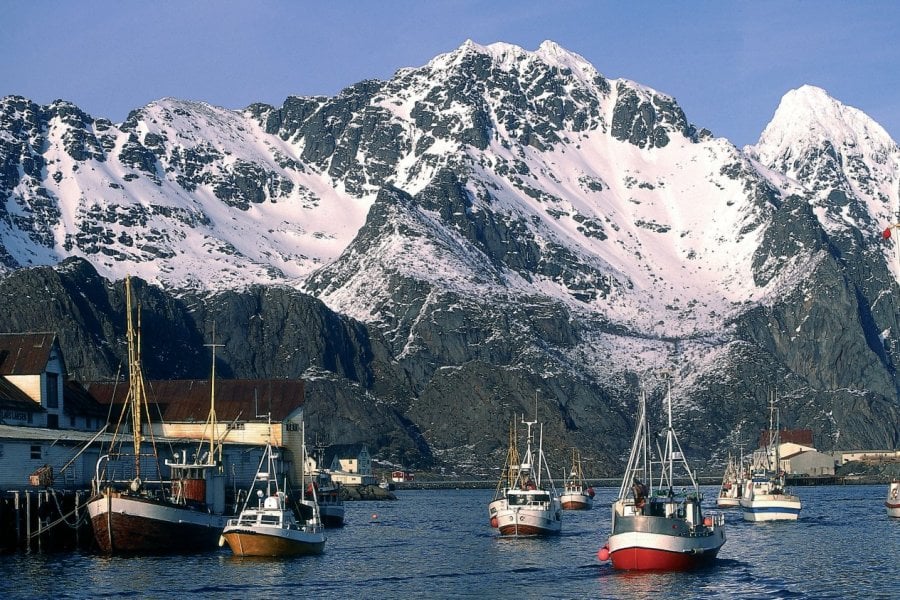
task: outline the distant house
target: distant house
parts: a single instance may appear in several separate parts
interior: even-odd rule
[[[900,449],[892,450],[862,450],[834,451],[830,453],[834,458],[838,466],[851,462],[877,463],[890,462],[900,462]]]
[[[834,475],[835,471],[835,459],[829,454],[821,453],[814,450],[802,450],[795,453],[781,456],[781,467],[786,473],[797,475],[824,476]]]
[[[340,454],[335,454],[329,470],[334,481],[347,485],[375,485],[377,481],[373,473],[371,457],[366,446],[360,446],[344,451]]]

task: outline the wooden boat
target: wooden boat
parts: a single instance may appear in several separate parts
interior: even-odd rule
[[[98,547],[106,554],[123,553],[162,553],[213,550],[224,523],[224,475],[220,467],[221,449],[215,438],[214,385],[208,424],[210,433],[208,449],[204,454],[200,448],[194,458],[189,460],[186,452],[172,460],[164,461],[171,471],[168,478],[159,473],[156,445],[151,428],[148,439],[154,451],[148,455],[142,453],[144,438],[142,415],[149,414],[140,357],[140,316],[138,310],[135,328],[130,276],[125,279],[129,365],[129,391],[120,424],[128,421],[126,413],[130,414],[130,427],[133,449],[131,455],[121,451],[124,433],[120,427],[116,429],[110,451],[100,457],[96,464],[92,496],[86,505]]]
[[[500,535],[505,536],[522,536],[558,534],[561,530],[561,517],[562,509],[557,491],[553,483],[542,448],[542,427],[538,440],[537,449],[533,450],[534,427],[538,421],[523,422],[527,428],[527,449],[516,471],[516,477],[505,491],[502,503],[495,504],[497,525]]]
[[[717,506],[722,508],[735,507],[739,506],[740,500],[742,495],[744,475],[743,470],[743,459],[735,463],[733,456],[729,452],[726,468],[722,480],[719,493],[716,500]]]
[[[885,503],[888,516],[893,517],[900,518],[900,480],[895,480],[889,484],[887,496]]]
[[[271,443],[267,443],[261,462],[242,509],[238,517],[228,521],[222,533],[220,545],[226,543],[236,556],[288,556],[321,554],[324,550],[326,540],[317,502],[314,486],[310,486],[311,496],[306,496],[305,491],[300,500],[297,515],[290,505],[286,491],[287,485],[279,486],[277,464],[278,454],[274,452]],[[250,505],[255,496],[256,506]]]
[[[742,497],[739,502],[744,520],[752,522],[786,520],[798,520],[802,507],[800,496],[787,492],[785,484],[785,475],[780,466],[780,454],[779,417],[778,419],[773,397],[770,401],[770,423],[768,439],[764,452],[757,452],[743,485]]]
[[[568,476],[565,481],[560,499],[562,508],[566,510],[586,510],[591,509],[593,505],[594,491],[592,487],[585,485],[580,456],[577,449],[573,448],[572,455],[572,465]]]
[[[725,542],[724,514],[703,514],[701,492],[694,476],[686,461],[672,425],[671,393],[667,393],[668,421],[664,448],[656,462],[649,449],[650,433],[646,413],[646,403],[642,394],[638,423],[625,475],[616,500],[612,507],[611,534],[606,545],[597,552],[601,561],[611,560],[613,568],[620,570],[645,570],[678,571],[701,567],[712,562]],[[677,491],[674,484],[674,472],[676,464],[683,466],[686,477],[691,483],[690,491]],[[660,468],[658,483],[653,482],[654,464]]]

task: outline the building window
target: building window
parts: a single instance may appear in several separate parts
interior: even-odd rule
[[[59,378],[58,374],[54,373],[46,373],[47,395],[47,408],[59,408],[59,403],[58,384]]]
[[[226,427],[227,430],[244,430],[245,428],[245,423],[241,422],[237,422],[233,423],[228,423]]]
[[[59,429],[59,416],[55,414],[47,414],[47,427],[51,429]]]
[[[286,430],[288,431],[295,432],[300,430],[300,427],[298,423],[290,422],[289,421],[286,425]]]
[[[42,459],[42,445],[31,445],[31,458],[39,460]]]
[[[70,416],[70,427],[72,428],[76,428],[77,422],[77,418],[74,416]]]

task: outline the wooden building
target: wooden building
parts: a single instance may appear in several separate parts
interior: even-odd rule
[[[0,417],[5,424],[44,427],[56,430],[65,417],[64,387],[66,371],[56,334],[43,333],[0,334],[0,408]]]
[[[223,443],[226,454],[231,446],[262,448],[270,438],[273,445],[282,449],[286,469],[292,481],[298,484],[301,480],[302,460],[302,409],[304,398],[304,382],[298,379],[260,380],[215,380],[215,399],[212,403],[210,380],[153,380],[146,383],[154,437],[194,442],[200,452],[204,451],[202,441],[210,438],[211,434]],[[128,393],[127,382],[92,382],[85,384],[85,388],[100,404],[113,407],[112,413],[117,420]],[[239,482],[243,476],[245,486],[253,480],[258,463],[242,457],[260,457],[257,453],[237,452],[227,465]],[[214,433],[208,418],[211,406],[214,407],[217,421]]]

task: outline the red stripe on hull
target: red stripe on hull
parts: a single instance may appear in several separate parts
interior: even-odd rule
[[[648,548],[632,547],[618,550],[609,555],[614,569],[622,570],[686,571],[710,564],[716,557],[718,550],[706,552],[699,554],[681,553]]]
[[[586,510],[592,507],[587,504],[582,502],[569,501],[562,502],[562,509],[573,510]]]

